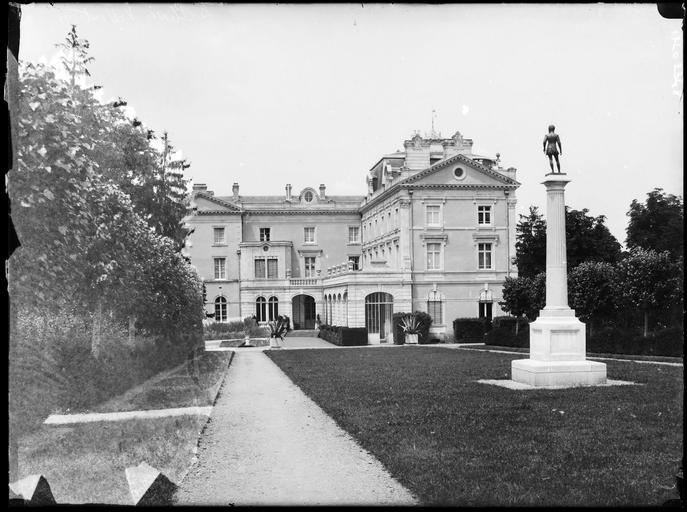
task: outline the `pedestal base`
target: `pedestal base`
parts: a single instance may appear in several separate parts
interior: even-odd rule
[[[513,381],[537,387],[560,387],[601,385],[606,384],[606,364],[593,361],[540,361],[531,359],[513,360],[511,368]]]

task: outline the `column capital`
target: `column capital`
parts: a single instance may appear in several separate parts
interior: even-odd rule
[[[562,190],[572,179],[569,179],[565,173],[549,173],[545,175],[546,177],[545,181],[540,182],[546,186],[547,190],[553,189],[554,190],[558,189]]]

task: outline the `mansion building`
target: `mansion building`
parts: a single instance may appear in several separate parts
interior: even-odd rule
[[[404,142],[404,150],[382,156],[367,173],[367,195],[355,196],[328,195],[324,184],[294,192],[288,183],[282,196],[246,196],[239,194],[239,185],[234,182],[231,196],[217,196],[203,184],[195,184],[187,226],[192,230],[184,250],[206,285],[206,312],[223,322],[255,315],[260,323],[275,319],[279,315],[289,315],[294,329],[314,329],[318,319],[325,324],[367,328],[369,343],[393,342],[392,314],[396,312],[426,311],[433,319],[430,337],[451,339],[454,318],[499,315],[504,278],[518,275],[512,262],[515,255],[516,168],[502,168],[499,159],[472,154],[472,141],[457,133],[450,138],[416,136]]]

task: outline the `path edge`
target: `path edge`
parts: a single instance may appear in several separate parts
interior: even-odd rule
[[[230,355],[223,375],[211,402],[212,409],[202,426],[198,432],[195,445],[192,450],[192,457],[189,465],[179,478],[178,482],[176,482],[177,487],[180,487],[182,483],[188,475],[198,460],[197,454],[201,439],[212,417],[212,413],[220,395],[222,393],[227,377],[231,364],[235,356],[235,352],[230,351]]]

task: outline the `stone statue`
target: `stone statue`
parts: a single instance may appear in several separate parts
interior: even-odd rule
[[[562,157],[562,147],[559,135],[553,132],[555,131],[555,125],[549,125],[547,134],[545,135],[543,143],[543,151],[548,156],[552,174],[554,171],[553,161],[552,157],[555,158],[558,171],[561,174],[559,158],[559,153]]]

